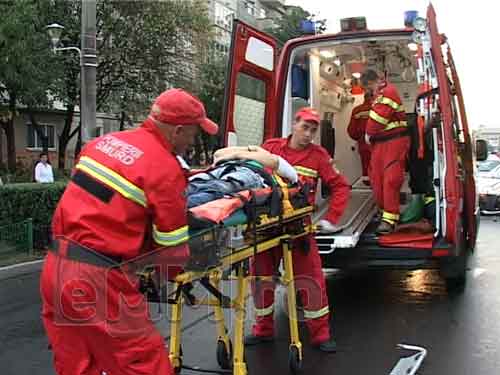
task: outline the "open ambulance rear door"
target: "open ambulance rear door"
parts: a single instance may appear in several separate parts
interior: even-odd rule
[[[222,126],[224,146],[234,146],[261,145],[264,140],[272,136],[271,132],[274,128],[276,101],[275,89],[276,85],[277,43],[273,38],[236,19],[233,25],[233,31],[229,59],[229,68],[227,73],[225,97]]]

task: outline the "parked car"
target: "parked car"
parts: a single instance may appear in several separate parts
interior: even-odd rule
[[[497,165],[496,167],[489,171],[479,176],[478,180],[479,202],[480,210],[482,214],[500,214],[500,165]]]
[[[486,160],[478,163],[477,167],[478,169],[478,177],[482,177],[486,175],[492,171],[497,167],[500,166],[500,160],[490,159]]]

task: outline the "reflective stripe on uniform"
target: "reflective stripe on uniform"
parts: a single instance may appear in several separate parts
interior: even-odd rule
[[[387,97],[379,96],[375,101],[375,103],[379,104],[383,104],[388,106],[395,110],[395,111],[399,111],[402,106],[402,105],[391,99]]]
[[[387,125],[384,130],[386,131],[401,127],[407,127],[407,122],[405,121],[395,121],[388,124]]]
[[[380,115],[373,110],[371,110],[369,116],[371,119],[385,126],[385,125],[389,124],[390,120]]]
[[[325,307],[319,310],[313,311],[308,310],[304,310],[304,318],[309,319],[316,319],[321,317],[329,313],[329,306],[325,306]]]
[[[386,211],[384,211],[382,217],[383,221],[390,222],[388,223],[394,224],[399,220],[400,216],[399,214],[393,214]]]
[[[435,197],[433,196],[428,196],[424,197],[424,205],[428,205],[428,204],[433,202],[434,200],[435,202]]]
[[[370,111],[361,111],[363,112],[359,112],[356,114],[354,116],[355,119],[362,119],[360,118],[364,119],[369,117],[369,115]]]
[[[271,305],[265,308],[260,309],[256,308],[255,309],[256,316],[262,317],[265,316],[272,314],[274,311],[274,304],[271,304]]]
[[[301,166],[294,166],[298,174],[308,177],[312,177],[314,178],[318,177],[318,172],[315,170]]]
[[[112,170],[96,161],[86,156],[82,156],[76,166],[76,168],[85,172],[116,191],[126,198],[146,207],[146,199],[144,191],[127,180]]]
[[[189,237],[188,230],[188,226],[186,225],[179,228],[175,230],[168,232],[160,232],[156,226],[157,225],[153,225],[153,238],[155,242],[161,245],[166,246],[175,246],[187,241],[188,241]]]

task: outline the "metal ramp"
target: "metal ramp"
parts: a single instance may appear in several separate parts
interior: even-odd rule
[[[340,232],[329,234],[317,233],[316,238],[320,254],[330,254],[337,248],[351,248],[356,246],[363,232],[377,212],[377,208],[373,198],[371,190],[366,189],[352,189],[351,198],[347,208],[338,225],[342,229]],[[326,201],[320,208],[317,213],[313,218],[314,222],[318,222],[327,211],[329,202]]]

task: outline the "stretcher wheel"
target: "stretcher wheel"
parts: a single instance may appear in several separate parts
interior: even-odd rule
[[[179,374],[181,372],[182,368],[182,358],[179,358],[178,362],[178,366],[175,366],[174,369],[173,368],[175,374]]]
[[[301,372],[302,368],[302,361],[299,350],[300,349],[295,346],[291,346],[290,348],[289,355],[289,364],[290,370],[292,374],[297,374]]]
[[[230,369],[232,365],[232,344],[230,340],[228,342],[229,348],[228,348],[223,340],[218,340],[217,345],[217,349],[216,353],[217,361],[219,365],[222,369]]]

